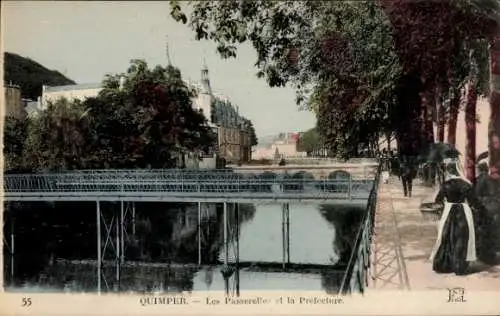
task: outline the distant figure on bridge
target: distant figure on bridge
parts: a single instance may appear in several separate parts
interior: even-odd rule
[[[445,159],[445,180],[434,202],[443,204],[443,212],[439,222],[437,239],[430,258],[433,262],[433,270],[438,273],[454,273],[458,275],[463,275],[467,273],[469,263],[476,260],[476,246],[475,223],[472,211],[469,203],[473,204],[473,207],[480,207],[475,198],[473,191],[473,186],[469,180],[464,176],[461,170],[458,159]]]
[[[400,175],[402,182],[403,186],[404,196],[407,197],[407,196],[411,198],[412,194],[412,186],[413,180],[416,176],[417,172],[417,168],[415,159],[410,156],[402,156],[400,160],[399,167]]]

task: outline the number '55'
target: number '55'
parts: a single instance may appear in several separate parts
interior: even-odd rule
[[[32,305],[32,303],[31,298],[22,298],[22,307],[30,307],[28,306]]]

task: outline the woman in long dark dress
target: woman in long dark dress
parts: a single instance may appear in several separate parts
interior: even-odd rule
[[[463,176],[458,159],[453,159],[445,162],[445,180],[436,198],[436,203],[443,203],[444,207],[438,227],[438,236],[433,250],[430,257],[433,262],[433,270],[438,273],[454,273],[458,275],[463,275],[467,273],[469,263],[476,260],[476,253],[475,224],[473,215],[469,203],[475,203],[475,199],[473,193],[473,187],[470,181]]]

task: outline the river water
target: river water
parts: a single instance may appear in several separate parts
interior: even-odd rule
[[[125,263],[117,268],[113,251],[108,240],[101,276],[101,291],[152,293],[210,291],[244,292],[250,290],[321,290],[333,294],[338,290],[358,228],[365,209],[347,205],[289,204],[288,234],[282,234],[285,222],[281,204],[253,204],[229,205],[227,212],[228,231],[227,235],[229,274],[224,277],[222,272],[225,259],[223,210],[222,205],[201,205],[200,231],[198,229],[198,205],[176,205],[169,203],[137,203],[133,221],[129,211],[126,218]],[[11,205],[7,208],[4,232],[4,283],[6,291],[61,292],[95,292],[97,288],[95,203],[57,203],[53,204],[33,203],[28,206]],[[107,215],[108,227],[112,213],[120,205],[109,203]],[[10,255],[10,235],[13,230],[15,241],[15,256]],[[288,235],[288,248],[282,241]],[[110,241],[115,236],[112,230]],[[103,239],[106,231],[103,227]]]

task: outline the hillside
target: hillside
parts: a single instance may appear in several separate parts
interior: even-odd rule
[[[4,55],[4,81],[7,83],[13,82],[11,83],[21,86],[22,93],[22,97],[25,98],[35,99],[42,94],[42,85],[61,85],[74,84],[76,83],[59,72],[54,70],[50,70],[38,63],[28,58],[23,57],[13,53],[5,52]]]

